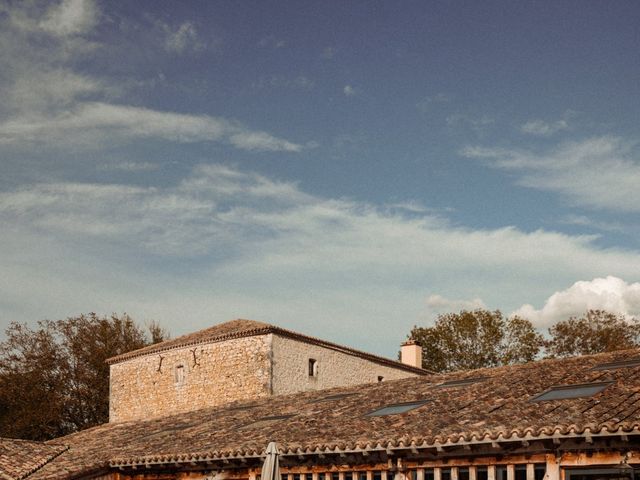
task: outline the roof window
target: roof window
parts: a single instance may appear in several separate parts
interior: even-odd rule
[[[419,400],[421,401],[407,402],[388,405],[379,409],[373,411],[365,415],[368,416],[382,416],[399,414],[404,413],[417,408],[423,405],[429,401],[427,400]]]
[[[604,363],[595,366],[590,370],[610,370],[640,366],[640,357],[630,359]]]
[[[589,397],[599,393],[614,382],[597,382],[595,383],[590,383],[570,385],[566,385],[554,386],[539,394],[534,396],[529,400],[533,402],[578,398],[585,397]]]
[[[480,382],[485,380],[490,377],[472,377],[474,378],[469,378],[446,381],[436,386],[438,387],[460,387],[469,385]]]
[[[309,403],[318,403],[337,400],[355,395],[355,393],[340,393],[338,394],[328,395],[328,396],[313,400]]]

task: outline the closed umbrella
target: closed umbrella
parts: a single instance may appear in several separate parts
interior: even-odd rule
[[[266,451],[266,458],[265,458],[261,473],[261,480],[280,480],[279,455],[277,448],[276,443],[272,441],[268,445]]]

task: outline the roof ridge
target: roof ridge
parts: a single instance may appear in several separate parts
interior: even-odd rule
[[[293,331],[271,324],[255,320],[241,319],[235,319],[223,323],[153,345],[112,357],[106,360],[107,364],[112,364],[142,356],[160,352],[194,345],[214,343],[237,338],[273,333],[339,351],[378,363],[423,375],[434,373],[428,370],[405,364],[398,361],[343,345]],[[205,332],[224,326],[228,327],[234,324],[246,325],[246,328],[233,329],[226,333],[221,333],[217,335],[207,336]]]

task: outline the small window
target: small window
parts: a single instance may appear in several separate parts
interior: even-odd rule
[[[331,480],[339,480],[340,476],[339,472],[332,472],[331,475]]]
[[[317,377],[318,373],[318,364],[316,359],[310,358],[309,357],[308,364],[308,376],[311,377]]]
[[[451,469],[449,468],[441,468],[441,480],[451,480]]]
[[[178,385],[183,385],[185,380],[185,370],[184,365],[180,364],[175,366],[175,383]]]
[[[527,480],[526,465],[515,465],[514,472],[514,480]]]
[[[469,385],[486,380],[486,379],[490,377],[473,377],[475,378],[470,378],[454,380],[446,381],[436,386],[438,387],[460,387]]]
[[[611,362],[599,364],[592,368],[591,370],[599,371],[600,370],[611,370],[623,368],[629,368],[633,367],[640,366],[640,358],[633,358],[631,359]]]
[[[535,464],[534,467],[534,480],[542,480],[545,478],[546,472],[546,464]]]
[[[507,470],[506,466],[502,465],[498,465],[500,466],[496,466],[495,473],[496,471],[496,480],[506,480],[507,478]]]
[[[433,468],[426,468],[424,471],[424,480],[434,480],[435,476]]]
[[[392,415],[404,413],[417,408],[427,403],[427,400],[422,400],[422,401],[399,403],[397,404],[388,405],[367,414],[367,416],[379,416]]]
[[[458,480],[469,480],[470,478],[469,472],[469,468],[465,467],[460,467],[458,470]]]
[[[599,382],[595,383],[568,385],[554,386],[530,399],[531,402],[535,402],[553,400],[570,399],[574,398],[589,397],[599,393],[614,382]]]

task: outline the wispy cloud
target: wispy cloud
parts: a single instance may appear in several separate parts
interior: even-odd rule
[[[223,318],[244,315],[276,320],[299,318],[302,311],[312,334],[315,324],[326,326],[328,319],[351,319],[354,323],[379,328],[385,338],[401,338],[427,309],[468,307],[505,301],[504,292],[511,292],[510,304],[497,306],[511,309],[525,301],[512,290],[516,280],[519,292],[538,298],[543,292],[581,278],[610,274],[628,278],[640,272],[640,255],[636,252],[597,248],[590,237],[570,236],[547,231],[524,232],[514,228],[475,230],[451,225],[442,215],[434,215],[422,208],[403,209],[393,205],[377,207],[365,202],[317,197],[304,192],[297,185],[225,165],[211,164],[199,166],[173,186],[160,187],[72,182],[40,183],[0,193],[0,220],[2,224],[0,261],[13,282],[0,281],[0,297],[23,304],[21,315],[57,315],[61,304],[97,309],[107,297],[112,308],[125,308],[133,314],[140,310],[182,330],[172,319],[182,305],[181,320],[203,326],[203,311]],[[56,289],[41,288],[39,298],[22,298],[18,286],[41,284],[41,279],[56,276]],[[109,265],[114,279],[83,272],[87,265]],[[178,278],[164,268],[169,264],[191,265],[188,276]],[[349,338],[349,325],[335,321],[336,334]],[[151,282],[139,272],[155,264]],[[420,301],[427,292],[439,292],[425,304]],[[44,247],[55,262],[37,254]],[[37,261],[38,269],[27,267]]]
[[[354,87],[350,85],[346,85],[343,89],[343,91],[344,95],[348,97],[357,95],[358,94],[358,90]]]
[[[0,108],[7,112],[0,122],[0,144],[24,149],[48,147],[65,148],[99,148],[132,140],[151,138],[175,142],[222,142],[243,150],[297,152],[303,149],[302,145],[280,138],[263,131],[251,129],[238,122],[213,116],[161,111],[129,105],[123,100],[122,82],[115,86],[107,80],[76,71],[75,65],[99,47],[90,38],[100,19],[100,12],[95,3],[89,0],[66,0],[45,8],[31,8],[24,3],[1,7],[4,16],[0,15],[0,59],[4,74],[1,85]],[[162,23],[166,37],[166,48],[176,53],[201,47],[194,25],[185,21],[175,30]]]
[[[491,117],[487,115],[475,116],[462,113],[455,113],[446,117],[446,124],[451,127],[463,127],[468,128],[477,133],[482,133],[489,127],[495,123],[495,120]]]
[[[199,39],[195,26],[190,22],[183,22],[177,29],[173,30],[167,25],[165,25],[165,30],[166,36],[165,43],[165,47],[167,51],[180,54],[188,50],[195,51],[201,50],[206,46]]]
[[[269,35],[264,37],[263,37],[257,42],[257,46],[261,48],[269,48],[278,49],[282,48],[286,46],[286,40],[279,38],[274,35]]]
[[[604,278],[595,278],[590,281],[577,281],[569,288],[556,292],[547,299],[540,310],[527,303],[513,313],[529,319],[537,326],[541,328],[550,326],[558,321],[565,320],[572,316],[579,316],[591,309],[601,309],[610,312],[624,315],[628,317],[640,317],[640,283],[629,283],[615,276],[608,276]]]
[[[589,138],[583,141],[563,143],[543,153],[537,153],[521,150],[498,148],[472,147],[465,148],[462,152],[465,157],[483,159],[492,167],[513,172],[519,174],[518,183],[523,186],[556,192],[564,196],[577,205],[591,208],[612,210],[624,212],[639,212],[640,206],[640,162],[635,144],[619,137],[604,136]]]
[[[182,143],[224,141],[241,149],[253,151],[278,151],[297,152],[303,149],[303,146],[275,137],[265,132],[250,130],[237,123],[232,123],[224,119],[203,115],[195,115],[158,111],[137,107],[93,102],[91,103],[80,103],[74,108],[50,117],[40,117],[23,116],[0,124],[0,144],[8,144],[19,145],[25,143],[65,146],[78,146],[86,148],[102,147],[107,141],[124,141],[139,138],[154,138]]]
[[[443,313],[456,312],[463,310],[487,309],[487,307],[481,298],[474,298],[470,300],[458,299],[450,299],[437,294],[433,294],[428,296],[425,302],[427,308],[432,317],[433,316]]]
[[[448,103],[451,101],[451,97],[443,92],[437,94],[424,97],[423,99],[417,102],[416,106],[421,112],[426,113],[432,108],[434,104],[439,104]]]
[[[554,121],[550,121],[538,119],[533,119],[526,122],[520,126],[520,131],[527,134],[538,136],[548,137],[562,131],[566,131],[571,129],[570,121],[576,117],[577,113],[571,110],[567,110],[560,119]]]

